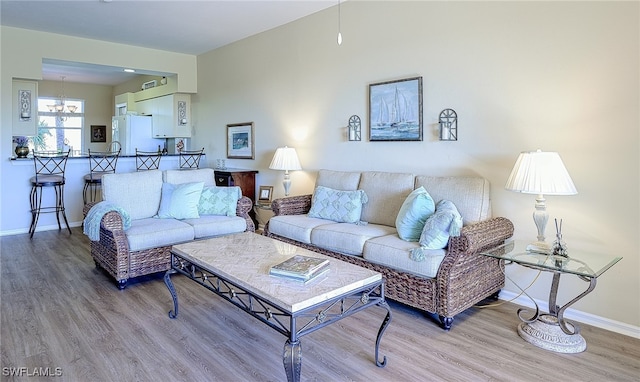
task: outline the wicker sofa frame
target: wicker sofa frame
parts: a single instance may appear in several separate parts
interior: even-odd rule
[[[105,214],[102,218],[100,226],[100,241],[91,241],[91,254],[97,268],[103,268],[110,275],[115,278],[119,289],[124,289],[129,279],[137,277],[165,271],[170,268],[170,256],[171,246],[165,246],[130,252],[128,242],[123,227],[123,221],[121,215],[114,210]],[[246,231],[255,232],[255,225],[249,214],[253,207],[253,202],[248,197],[242,196],[238,201],[236,211],[237,216],[241,217],[246,221],[247,227]],[[85,217],[94,203],[90,203],[84,206],[83,212]]]
[[[500,260],[481,255],[481,251],[499,245],[513,235],[513,224],[507,218],[497,217],[463,227],[461,235],[450,239],[445,257],[440,266],[436,278],[429,278],[405,272],[382,265],[370,262],[361,257],[343,254],[269,233],[268,222],[262,234],[289,243],[360,266],[380,272],[386,280],[385,294],[388,298],[425,311],[437,315],[443,329],[450,330],[455,315],[462,312],[488,297],[496,297],[504,285],[505,278]],[[303,195],[273,200],[272,205],[273,215],[288,215],[307,214],[311,206],[311,195]]]

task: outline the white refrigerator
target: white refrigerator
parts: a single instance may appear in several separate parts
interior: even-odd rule
[[[121,151],[121,155],[135,155],[136,148],[141,151],[157,151],[158,147],[163,148],[165,144],[165,140],[152,137],[152,116],[127,115],[112,117],[112,141],[116,141],[120,143]]]

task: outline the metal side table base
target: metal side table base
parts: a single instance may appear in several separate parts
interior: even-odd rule
[[[579,334],[566,334],[559,325],[557,317],[547,314],[542,314],[534,321],[530,323],[524,322],[520,323],[518,327],[518,333],[524,340],[538,347],[548,350],[561,353],[578,353],[583,352],[586,348],[586,340]],[[574,329],[572,323],[565,323],[570,329]]]

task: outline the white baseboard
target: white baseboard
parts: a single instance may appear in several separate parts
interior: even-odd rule
[[[4,231],[0,231],[0,236],[7,236],[20,234],[24,234],[29,232],[28,228],[22,228],[20,229]],[[36,226],[36,233],[41,231],[58,230],[58,223],[46,226]],[[83,222],[79,221],[80,222],[70,222],[68,227],[77,227],[82,226]],[[66,230],[66,227],[63,221],[62,223],[62,230]]]
[[[632,337],[640,339],[640,327],[609,319],[573,309],[569,308],[565,311],[564,318],[575,321]],[[512,302],[519,305],[535,309],[533,302],[527,296],[521,296],[516,298],[517,294],[510,291],[502,290],[498,299]],[[535,299],[541,311],[548,312],[548,302]]]

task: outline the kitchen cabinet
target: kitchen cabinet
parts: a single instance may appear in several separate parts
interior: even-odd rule
[[[191,109],[190,94],[175,93],[177,94],[172,94],[136,102],[136,108],[139,113],[145,115],[151,115],[153,122],[153,138],[191,138]]]
[[[12,82],[12,106],[11,110],[13,122],[12,127],[12,135],[16,136],[20,135],[25,136],[33,136],[37,135],[38,119],[38,107],[37,103],[38,97],[38,85],[37,81],[27,80],[22,80],[14,79]]]

